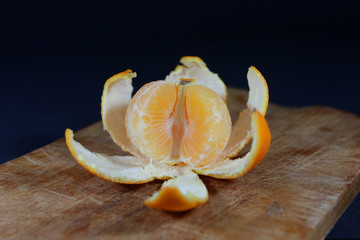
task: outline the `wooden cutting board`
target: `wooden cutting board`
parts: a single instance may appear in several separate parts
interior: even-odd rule
[[[270,150],[263,162],[244,176],[233,180],[220,180],[207,177],[201,177],[209,191],[209,202],[193,210],[181,213],[173,213],[147,208],[142,202],[161,186],[161,180],[139,185],[127,185],[108,182],[93,175],[76,163],[67,149],[64,139],[59,140],[0,166],[0,239],[7,239],[180,239],[323,239],[342,213],[360,190],[360,118],[349,113],[323,106],[317,106],[295,109],[282,107],[271,104],[267,116],[273,139]],[[124,154],[110,139],[100,122],[92,125],[76,133],[74,137],[91,150],[113,154]],[[232,118],[245,106],[247,94],[245,90],[229,89],[230,97],[229,101]]]

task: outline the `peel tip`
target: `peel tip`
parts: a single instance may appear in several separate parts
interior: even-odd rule
[[[188,199],[175,187],[167,186],[154,193],[151,197],[147,198],[144,202],[145,205],[152,208],[163,210],[171,212],[181,212],[188,211],[204,203],[208,200],[208,195],[205,200],[203,199],[198,199],[194,201]]]
[[[73,135],[73,130],[69,128],[66,128],[65,131],[65,136],[68,135]]]
[[[206,66],[205,62],[199,57],[197,56],[185,56],[180,59],[180,63],[181,63],[187,66],[190,65],[192,65],[192,63],[196,63],[200,65],[203,65],[205,68]]]

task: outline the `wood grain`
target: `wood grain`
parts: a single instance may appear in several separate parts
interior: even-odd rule
[[[286,108],[271,104],[267,116],[273,139],[269,153],[261,164],[244,176],[233,180],[220,180],[207,177],[201,177],[208,189],[210,197],[209,202],[191,211],[180,213],[171,213],[148,208],[142,202],[161,186],[161,180],[139,185],[127,185],[112,183],[94,176],[75,162],[66,147],[64,139],[59,140],[0,166],[0,239],[7,239],[139,239],[323,239],[339,217],[360,190],[360,118],[349,113],[323,106],[315,106],[297,109]],[[119,148],[114,145],[100,123],[96,123],[76,133],[76,138],[91,150],[113,154],[123,154]],[[247,91],[230,89],[230,109],[233,118],[245,106]]]

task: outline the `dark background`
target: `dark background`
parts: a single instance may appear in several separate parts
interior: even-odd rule
[[[300,106],[323,104],[360,114],[359,98],[360,80],[358,76],[360,49],[360,27],[359,8],[355,1],[226,1],[144,1],[58,2],[10,1],[0,7],[0,78],[1,82],[0,163],[8,161],[62,137],[66,127],[78,130],[100,119],[100,98],[105,80],[115,74],[129,68],[137,72],[139,76],[134,80],[135,90],[148,81],[163,79],[175,66],[182,55],[193,55],[202,57],[211,70],[219,74],[228,86],[247,88],[246,73],[249,66],[254,65],[262,72],[269,84],[271,101],[286,106]],[[360,238],[360,200],[358,196],[329,234],[327,238]]]

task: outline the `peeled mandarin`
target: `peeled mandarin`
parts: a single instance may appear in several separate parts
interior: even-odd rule
[[[171,163],[185,162],[190,165],[200,166],[205,165],[213,161],[224,149],[229,139],[231,131],[231,119],[226,105],[222,98],[210,89],[204,86],[194,84],[194,80],[190,79],[176,83],[161,81],[154,82],[146,85],[137,92],[131,101],[126,114],[126,121],[128,137],[139,149],[142,153],[155,160]]]

